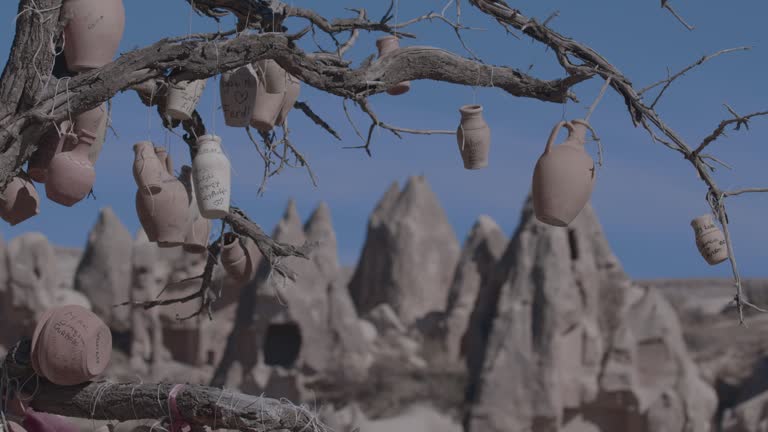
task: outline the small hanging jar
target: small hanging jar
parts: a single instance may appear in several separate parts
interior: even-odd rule
[[[22,171],[8,183],[4,191],[0,195],[0,218],[14,226],[36,215],[39,213],[39,196],[33,184],[26,174]]]
[[[253,240],[248,237],[239,237],[236,233],[224,233],[224,244],[221,253],[221,258],[222,266],[228,274],[238,282],[246,282],[251,280],[255,277],[260,256],[259,250]]]
[[[197,152],[193,161],[193,184],[199,209],[202,216],[208,219],[217,219],[225,217],[229,214],[231,187],[231,166],[221,147],[221,138],[215,135],[205,135],[197,139]]]
[[[65,0],[62,4],[62,11],[61,16],[68,18],[64,31],[64,55],[68,69],[73,72],[82,72],[101,67],[112,61],[119,47],[125,27],[125,12],[122,0]]]
[[[67,419],[61,416],[47,413],[34,411],[32,408],[27,408],[24,413],[22,425],[25,427],[27,432],[80,432],[80,429]]]
[[[460,124],[457,130],[457,140],[459,149],[465,169],[471,170],[475,170],[487,167],[491,140],[491,132],[489,127],[482,116],[483,107],[479,105],[465,105],[460,108],[461,119]]]
[[[286,85],[286,72],[278,63],[271,59],[257,61],[257,72],[264,83],[266,92],[272,94],[281,94],[285,91]]]
[[[581,211],[590,199],[595,181],[595,165],[589,154],[585,151],[586,135],[589,126],[587,122],[583,120],[562,121],[555,125],[546,144],[544,153],[539,159],[534,170],[532,188],[533,205],[537,219],[547,224],[560,227],[567,226]],[[553,149],[553,143],[561,127],[565,127],[568,131],[568,138],[560,145]]]
[[[103,147],[106,134],[108,116],[106,103],[96,107],[96,108],[83,112],[76,117],[74,123],[74,133],[77,134],[82,130],[87,130],[96,136],[96,138],[90,148],[89,153],[89,159],[94,166]]]
[[[69,207],[85,198],[93,188],[96,175],[94,167],[89,158],[89,151],[96,138],[95,134],[83,128],[77,136],[77,144],[71,149],[65,149],[53,157],[49,166],[47,180],[45,184],[46,196],[51,200],[59,204]]]
[[[263,78],[264,74],[257,71],[257,81],[256,94],[250,120],[250,125],[260,131],[264,132],[268,132],[274,128],[286,97],[285,92],[281,93],[271,93],[267,92],[265,83]]]
[[[207,80],[196,80],[192,81],[182,81],[170,84],[169,87],[166,101],[165,112],[171,118],[182,121],[190,120],[192,114],[195,110],[198,104],[206,85]]]
[[[233,71],[229,71],[221,75],[220,84],[220,96],[226,125],[232,127],[245,127],[249,125],[256,95],[256,90],[258,83],[255,71],[251,65],[246,65]]]
[[[391,53],[398,50],[400,48],[399,43],[399,39],[393,35],[389,35],[377,39],[376,43],[379,54],[379,58],[382,58]],[[403,94],[409,91],[411,86],[410,81],[403,81],[391,87],[387,91],[387,93],[394,96]]]
[[[290,111],[294,106],[300,94],[301,84],[300,80],[289,74],[287,76],[285,92],[285,96],[281,105],[280,112],[275,123],[276,125],[285,126],[285,122]]]
[[[190,253],[206,253],[212,224],[211,220],[202,217],[199,211],[194,189],[194,185],[192,179],[192,167],[185,165],[181,169],[179,179],[187,191],[190,202],[188,209],[188,229],[184,240],[183,251]]]
[[[716,265],[723,262],[728,259],[728,250],[726,240],[724,234],[714,222],[711,214],[707,214],[696,218],[690,223],[694,231],[697,248],[702,256],[709,265]]]
[[[52,126],[44,133],[37,148],[30,158],[28,164],[28,174],[33,181],[40,183],[44,183],[47,181],[49,165],[54,156],[59,153],[65,148],[73,148],[77,141],[77,136],[71,133],[72,123],[66,120],[57,127]]]

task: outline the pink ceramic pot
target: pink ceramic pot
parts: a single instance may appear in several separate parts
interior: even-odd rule
[[[88,381],[102,373],[108,365],[112,349],[112,339],[110,330],[100,318],[87,309],[77,305],[54,307],[46,320],[38,322],[35,332],[38,338],[34,341],[36,363],[40,369],[39,373],[54,384],[66,386],[81,384]]]
[[[184,121],[190,120],[192,114],[195,110],[206,86],[208,80],[204,80],[186,81],[182,81],[177,83],[171,84],[169,88],[165,106],[165,113],[172,118],[177,120]]]
[[[29,432],[23,427],[17,423],[10,421],[8,421],[8,425],[10,430],[10,432]]]
[[[47,198],[64,206],[71,206],[85,198],[92,189],[96,175],[94,167],[89,158],[89,151],[97,136],[86,130],[82,130],[78,136],[77,144],[73,149],[56,154],[51,161],[48,172],[48,178],[45,184]]]
[[[286,83],[285,96],[282,103],[280,112],[276,120],[276,125],[284,126],[289,112],[294,106],[300,94],[301,85],[299,80],[288,73]]]
[[[80,131],[87,130],[96,137],[89,150],[89,159],[93,165],[97,160],[103,146],[106,134],[107,120],[107,105],[105,103],[95,108],[84,112],[76,117],[74,123],[74,132],[79,135]]]
[[[276,94],[268,93],[263,80],[259,78],[258,82],[254,104],[251,114],[250,125],[260,131],[267,132],[273,129],[279,115],[285,99],[285,92]]]
[[[200,214],[195,194],[192,178],[192,167],[185,165],[182,167],[179,179],[187,191],[189,197],[190,203],[188,211],[188,223],[189,227],[185,236],[183,250],[189,253],[206,253],[212,224],[211,220],[205,218]]]
[[[72,123],[66,120],[59,125],[59,129],[53,126],[50,127],[42,137],[38,147],[29,160],[28,167],[28,172],[31,179],[36,182],[41,183],[45,183],[47,179],[49,166],[51,161],[54,156],[65,148],[69,149],[74,147],[77,141],[77,136],[69,132],[72,127]]]
[[[240,282],[249,281],[255,277],[260,254],[256,245],[250,238],[244,237],[242,241],[245,245],[244,247],[236,234],[227,232],[224,236],[224,245],[221,252],[221,259],[222,265],[227,273],[236,280]]]
[[[25,413],[23,424],[27,431],[28,432],[80,432],[78,427],[63,417],[57,415],[35,411],[29,407]]]
[[[227,72],[221,75],[220,86],[220,93],[225,122],[226,126],[237,127],[245,127],[249,125],[250,120],[256,94],[256,89],[258,84],[256,75],[251,65],[246,65],[233,71]]]
[[[457,130],[457,141],[465,169],[474,170],[487,167],[491,138],[490,128],[485,121],[482,115],[483,107],[479,105],[466,105],[460,108],[461,120],[460,124]]]
[[[538,160],[533,175],[532,192],[534,209],[537,219],[547,224],[555,226],[567,226],[580,212],[590,199],[594,185],[596,172],[593,160],[585,150],[586,134],[589,124],[583,120],[574,120],[569,122],[561,121],[553,129],[547,142],[544,153]],[[553,143],[561,127],[565,127],[569,133],[568,138],[560,145],[553,149]]]
[[[716,265],[723,262],[728,259],[728,250],[726,240],[724,234],[714,222],[712,214],[707,214],[694,219],[691,223],[695,236],[697,248],[702,256],[709,265]]]
[[[399,39],[395,36],[390,35],[379,38],[376,43],[379,53],[379,59],[399,49]],[[411,86],[410,81],[405,81],[397,84],[387,90],[387,93],[391,95],[401,95],[409,91]]]
[[[65,0],[62,5],[62,17],[70,17],[64,29],[64,52],[68,70],[75,72],[80,72],[101,67],[112,61],[118,49],[125,27],[125,12],[122,0]]]
[[[0,195],[0,218],[14,226],[36,215],[39,213],[39,197],[31,180],[22,171],[19,176],[14,177],[7,185],[4,191]]]
[[[265,89],[267,93],[274,94],[281,94],[285,91],[286,85],[286,71],[273,60],[272,59],[268,59],[257,62],[257,72],[261,81],[265,83]]]

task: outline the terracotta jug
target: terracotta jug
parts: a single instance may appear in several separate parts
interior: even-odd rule
[[[256,94],[250,120],[250,125],[260,131],[267,132],[273,129],[280,114],[286,96],[285,92],[275,94],[267,92],[265,84],[261,75],[257,73],[258,78],[258,84],[256,88]]]
[[[102,149],[106,135],[108,116],[106,103],[96,107],[96,108],[83,112],[76,117],[74,123],[74,133],[78,135],[81,130],[87,130],[96,136],[96,138],[90,148],[89,153],[89,159],[93,165],[95,164]]]
[[[457,130],[457,141],[465,169],[474,170],[487,167],[491,138],[490,128],[485,121],[482,115],[483,107],[479,105],[465,105],[460,108],[461,119],[460,124]]]
[[[61,416],[47,413],[34,411],[31,407],[26,409],[22,425],[26,428],[27,432],[79,432],[79,428],[77,427],[67,419]]]
[[[166,101],[165,112],[167,115],[174,119],[183,121],[191,119],[191,115],[195,111],[206,85],[207,80],[197,80],[193,81],[181,81],[177,83],[170,84]]]
[[[586,134],[589,124],[583,120],[560,121],[553,129],[547,142],[544,153],[539,159],[536,165],[533,176],[532,190],[534,209],[537,219],[547,224],[555,226],[567,226],[580,212],[590,199],[594,185],[596,173],[594,162],[590,156],[585,150]],[[561,127],[565,127],[568,131],[568,138],[560,145],[553,149],[553,143]]]
[[[255,277],[260,254],[259,250],[253,240],[248,237],[240,237],[232,232],[224,234],[224,245],[221,252],[221,263],[225,270],[231,277],[240,282],[250,281]]]
[[[65,0],[62,5],[61,17],[70,17],[64,29],[64,53],[68,70],[75,72],[81,72],[101,67],[112,61],[119,47],[125,27],[125,12],[122,0]]]
[[[72,123],[66,120],[57,127],[52,126],[44,133],[37,148],[30,158],[28,165],[28,172],[31,179],[36,182],[41,183],[45,183],[47,179],[49,166],[52,158],[64,148],[73,148],[77,140],[77,136],[71,133]]]
[[[16,225],[38,214],[39,212],[39,196],[32,182],[25,173],[20,172],[18,176],[14,177],[7,185],[4,191],[0,195],[0,217],[12,226]]]
[[[690,223],[694,231],[697,248],[704,259],[711,265],[716,265],[723,262],[728,259],[728,250],[726,240],[724,234],[714,222],[712,214],[707,214],[696,218]]]
[[[88,381],[102,373],[108,365],[112,349],[112,339],[110,329],[100,318],[84,307],[77,305],[67,305],[53,308],[51,312],[38,322],[34,334],[32,355],[37,358],[32,364],[35,372],[55,384],[66,386],[81,384]]]
[[[157,242],[159,247],[175,247],[183,244],[188,225],[188,215],[189,198],[183,184],[177,178],[172,175],[173,168],[165,150],[158,150],[159,158],[151,142],[144,141],[134,144],[135,157],[133,170],[138,189],[136,195],[136,209],[139,220],[150,241]]]
[[[96,175],[94,167],[89,158],[90,149],[97,136],[84,128],[77,136],[77,144],[71,149],[65,149],[53,157],[49,166],[47,180],[45,184],[46,196],[51,200],[65,206],[71,206],[85,198],[93,188]]]
[[[203,217],[209,219],[217,219],[225,217],[229,214],[231,187],[231,171],[230,162],[224,154],[221,147],[221,138],[214,135],[205,135],[197,139],[197,153],[193,161],[193,183],[199,210]]]
[[[288,114],[298,99],[301,87],[300,80],[289,74],[288,73],[286,83],[285,96],[282,103],[280,112],[275,123],[277,125],[284,126],[287,119]]]
[[[256,70],[261,81],[265,83],[266,92],[272,94],[281,94],[285,91],[286,83],[286,71],[273,60],[271,59],[258,61],[256,64],[257,66]]]
[[[379,54],[379,59],[399,49],[399,39],[395,36],[389,35],[377,39],[376,43]],[[391,95],[401,95],[409,91],[411,86],[410,81],[405,81],[397,84],[388,89],[387,93]]]
[[[249,125],[256,95],[256,89],[258,84],[256,75],[251,65],[246,65],[235,70],[227,72],[221,75],[220,86],[220,96],[226,125],[233,127],[245,127]]]
[[[185,165],[181,167],[181,172],[179,179],[186,189],[190,202],[188,209],[188,229],[184,241],[183,250],[189,253],[203,253],[207,251],[208,241],[212,225],[212,221],[203,217],[199,211],[194,189],[192,178],[192,167]]]
[[[23,427],[17,423],[12,421],[8,421],[9,432],[29,432]]]

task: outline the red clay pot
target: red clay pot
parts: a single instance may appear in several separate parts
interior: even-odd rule
[[[77,143],[71,151],[66,149],[53,157],[50,164],[46,184],[46,194],[49,199],[64,206],[71,206],[85,198],[92,189],[96,175],[94,167],[89,158],[89,151],[96,138],[95,134],[83,128],[78,135]]]
[[[379,38],[376,43],[379,53],[379,59],[399,49],[399,39],[395,36],[390,35]],[[410,81],[405,81],[397,84],[388,89],[387,93],[394,96],[403,94],[409,91],[411,86]]]
[[[12,179],[0,195],[0,217],[12,226],[16,225],[38,214],[39,212],[39,196],[31,180],[22,171],[20,174]]]

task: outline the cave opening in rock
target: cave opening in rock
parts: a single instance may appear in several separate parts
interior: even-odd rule
[[[272,366],[280,366],[288,368],[292,367],[298,358],[300,351],[302,342],[302,338],[300,329],[296,323],[287,323],[285,324],[272,324],[267,328],[264,345],[265,364]]]

